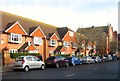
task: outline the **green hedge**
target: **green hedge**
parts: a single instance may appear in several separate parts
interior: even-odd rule
[[[10,57],[15,59],[16,57],[21,56],[32,55],[36,56],[40,56],[42,54],[38,53],[10,53]]]
[[[57,54],[56,56],[60,56],[67,57],[71,55],[69,54],[63,54],[65,55],[61,54]]]

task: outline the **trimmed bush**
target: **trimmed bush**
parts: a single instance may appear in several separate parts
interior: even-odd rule
[[[58,54],[55,56],[60,56],[67,57],[71,55],[69,54]]]
[[[42,54],[38,53],[10,53],[10,57],[15,59],[16,58],[20,56],[24,56],[28,55],[39,56]]]

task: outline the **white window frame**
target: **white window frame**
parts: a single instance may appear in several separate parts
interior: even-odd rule
[[[50,46],[57,46],[57,40],[51,39],[50,42]]]
[[[9,42],[18,43],[22,43],[22,35],[20,34],[11,33],[9,36],[8,40]]]
[[[54,54],[54,51],[49,51],[49,54]]]
[[[27,52],[32,53],[38,53],[38,50],[31,50],[33,51],[30,50]]]
[[[63,44],[65,47],[69,47],[69,42],[65,41],[64,40]]]
[[[42,38],[40,37],[34,36],[33,39],[34,44],[41,45],[42,45]]]
[[[77,44],[75,43],[74,42],[72,47],[74,48],[77,48]]]
[[[10,48],[9,53],[18,53],[18,50],[16,49],[11,49]]]

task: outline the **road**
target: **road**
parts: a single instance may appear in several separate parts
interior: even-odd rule
[[[2,78],[5,79],[118,79],[118,61],[113,61],[111,62],[100,63],[92,64],[88,64],[73,66],[66,67],[54,68],[47,68],[44,70],[38,70],[40,69],[34,70],[30,70],[29,72],[17,71],[7,72],[2,74]]]

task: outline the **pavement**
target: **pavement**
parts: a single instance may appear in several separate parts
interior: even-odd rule
[[[1,67],[3,68],[1,69],[2,71],[1,70],[2,73],[5,72],[13,71],[13,64],[9,64]]]

